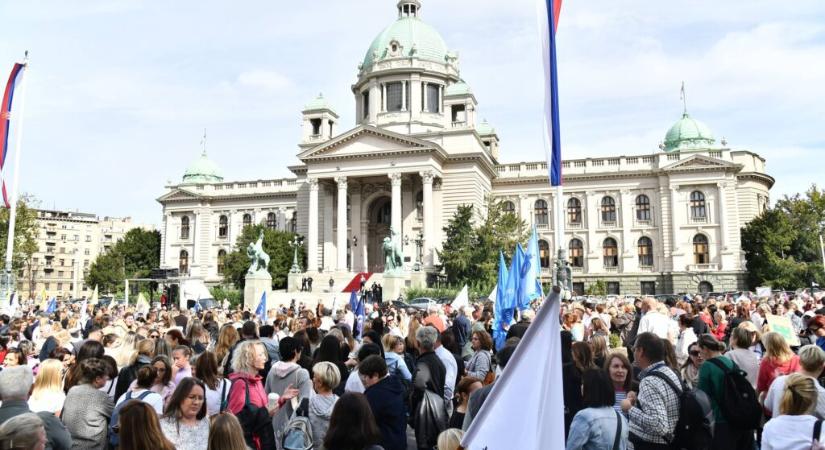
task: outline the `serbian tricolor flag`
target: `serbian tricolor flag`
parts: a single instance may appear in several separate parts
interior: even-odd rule
[[[559,120],[558,84],[557,69],[556,32],[561,8],[562,0],[538,0],[538,10],[539,28],[541,40],[545,81],[544,114],[545,125],[544,129],[545,135],[545,146],[549,176],[551,186],[562,186],[562,167]]]
[[[9,148],[8,141],[10,126],[10,120],[14,96],[16,87],[20,84],[25,68],[25,64],[19,63],[15,63],[5,88],[2,101],[2,105],[0,105],[0,171],[3,171],[2,191],[3,201],[6,208],[10,207],[5,181],[5,165],[7,158]]]

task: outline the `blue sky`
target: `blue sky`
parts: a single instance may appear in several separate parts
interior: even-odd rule
[[[5,1],[0,2],[4,31],[0,39],[0,74],[3,78],[24,49],[31,50],[32,62],[27,99],[21,190],[34,194],[44,207],[86,211],[100,215],[131,216],[141,223],[160,222],[160,206],[155,202],[167,181],[179,181],[186,167],[198,156],[203,129],[207,128],[209,156],[221,166],[227,180],[291,176],[286,166],[296,162],[301,107],[321,91],[337,107],[344,130],[354,124],[354,102],[349,87],[355,80],[358,65],[373,38],[396,18],[395,0],[316,0],[312,2],[183,0],[171,2],[126,0]],[[670,125],[678,119],[682,108],[678,91],[683,80],[687,86],[689,112],[735,148],[753,150],[767,159],[769,173],[777,179],[771,198],[805,190],[818,176],[816,165],[825,148],[825,1],[797,0],[780,5],[768,0],[623,0],[565,0],[559,30],[562,138],[565,158],[653,153]],[[462,75],[477,95],[480,116],[489,120],[500,134],[504,163],[542,159],[541,126],[542,73],[533,0],[423,0],[422,18],[441,32],[449,47],[460,52]]]

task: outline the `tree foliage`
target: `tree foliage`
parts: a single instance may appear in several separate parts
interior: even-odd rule
[[[29,195],[23,195],[18,199],[16,211],[15,229],[12,259],[12,269],[17,272],[24,268],[29,274],[28,280],[19,280],[19,288],[28,287],[29,295],[33,297],[34,285],[33,256],[38,250],[37,238],[38,230],[36,207],[37,203],[34,197]],[[6,247],[10,217],[10,210],[3,207],[0,211],[0,255],[2,255],[2,267],[5,268]],[[24,286],[27,282],[28,286]]]
[[[160,255],[160,235],[159,231],[136,228],[127,232],[121,240],[120,238],[109,251],[101,253],[90,266],[85,281],[88,286],[98,286],[100,292],[118,292],[122,289],[125,278],[145,278],[149,276],[153,268],[159,267]],[[155,286],[153,283],[150,290],[154,290]]]
[[[445,239],[441,249],[438,253],[442,268],[447,278],[448,285],[458,287],[466,284],[476,291],[488,293],[496,283],[499,251],[504,251],[506,255],[511,255],[517,242],[526,242],[526,223],[513,214],[504,211],[502,202],[489,198],[485,211],[476,211],[472,205],[460,205],[453,217],[444,228]],[[474,217],[481,217],[477,225],[474,225]]]
[[[297,234],[268,228],[263,225],[245,226],[236,244],[236,249],[227,255],[225,260],[224,277],[226,282],[232,284],[238,289],[244,289],[245,276],[250,264],[246,252],[246,248],[248,244],[257,240],[260,232],[264,232],[263,248],[270,258],[268,269],[275,289],[282,289],[286,287],[288,274],[293,262],[293,249],[289,244]],[[302,269],[306,267],[306,253],[303,246],[298,250],[298,261]]]
[[[821,261],[820,236],[825,230],[825,194],[814,185],[804,196],[798,194],[778,201],[775,207],[768,209],[742,229],[742,246],[747,262],[747,281],[751,289],[764,285],[776,288],[793,289],[809,286],[814,282],[820,285],[825,284],[825,275]]]

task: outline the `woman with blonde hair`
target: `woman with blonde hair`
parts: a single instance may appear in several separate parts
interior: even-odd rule
[[[63,388],[63,363],[56,359],[46,359],[39,367],[39,371],[34,382],[32,393],[28,401],[29,409],[33,412],[48,412],[59,416],[66,398]]]
[[[798,355],[794,354],[790,347],[782,335],[775,332],[769,332],[762,336],[762,342],[766,349],[765,356],[761,361],[757,378],[757,391],[761,398],[766,394],[771,384],[775,378],[781,375],[786,375],[800,371],[799,359]]]
[[[815,426],[817,419],[813,414],[818,398],[818,391],[814,379],[800,374],[793,374],[787,377],[785,387],[780,405],[780,415],[771,419],[765,424],[762,435],[762,450],[798,450],[821,449],[822,435],[821,430],[815,435]],[[816,445],[811,444],[815,439]]]
[[[161,429],[157,414],[152,406],[142,401],[136,400],[129,400],[120,410],[118,414],[118,424],[114,427],[119,439],[118,450],[142,450],[146,449],[169,450],[174,450],[175,446],[165,436]]]
[[[590,341],[591,348],[592,348],[594,364],[598,367],[603,367],[607,356],[608,356],[608,347],[607,338],[601,335],[594,335]]]
[[[316,362],[312,369],[313,376],[312,379],[315,395],[310,395],[309,406],[309,419],[312,426],[313,442],[313,448],[318,449],[323,441],[324,437],[329,426],[329,421],[335,404],[339,397],[332,392],[340,384],[341,376],[339,369],[335,364],[327,361]]]
[[[225,367],[225,360],[231,349],[240,339],[237,329],[230,323],[229,323],[222,326],[220,330],[214,352],[219,364],[219,368]]]
[[[455,450],[459,449],[462,437],[463,437],[463,431],[459,429],[453,428],[449,428],[440,433],[437,440],[437,450]]]
[[[417,330],[422,326],[418,320],[415,316],[409,318],[408,333],[405,342],[407,350],[416,358],[420,353],[417,342],[415,337]]]
[[[207,450],[250,450],[246,444],[244,438],[243,431],[239,422],[235,415],[227,413],[222,413],[212,417],[209,434]]]

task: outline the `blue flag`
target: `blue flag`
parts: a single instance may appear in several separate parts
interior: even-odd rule
[[[359,298],[358,300],[357,290],[352,290],[349,302],[350,309],[354,315],[358,306]]]
[[[262,323],[266,323],[267,319],[266,293],[266,291],[264,291],[258,306],[255,312],[261,319]]]
[[[542,297],[542,291],[540,283],[541,269],[541,262],[536,229],[534,226],[526,248],[524,266],[522,271],[523,275],[521,282],[522,291],[519,298],[519,309],[523,310],[529,307],[530,302],[538,298]]]
[[[48,314],[54,313],[57,309],[57,301],[55,297],[52,297],[47,307],[46,312]]]
[[[516,252],[514,255],[509,272],[508,272],[503,253],[500,252],[499,267],[499,284],[495,306],[495,319],[493,325],[493,337],[495,344],[497,350],[503,347],[506,337],[507,331],[505,327],[510,324],[513,318],[516,305],[516,294],[519,282],[519,272],[517,270],[521,263],[521,259]]]

